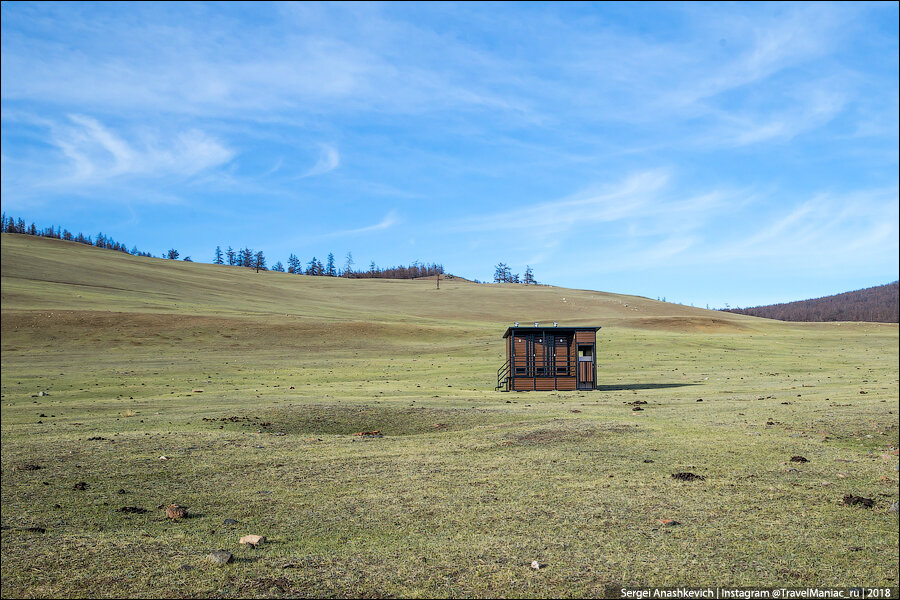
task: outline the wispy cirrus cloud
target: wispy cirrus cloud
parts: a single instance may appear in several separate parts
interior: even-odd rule
[[[753,260],[763,261],[777,260],[781,266],[792,264],[800,266],[827,265],[838,266],[866,255],[874,262],[898,254],[898,210],[897,199],[900,189],[893,187],[841,193],[817,193],[796,205],[786,205],[787,209],[758,220],[759,224],[751,234],[717,244],[709,253],[706,261],[712,263],[724,263]]]
[[[70,170],[62,179],[61,184],[94,184],[131,177],[183,176],[188,177],[227,163],[235,156],[235,152],[218,140],[195,128],[175,133],[164,139],[157,135],[144,134],[136,139],[129,139],[93,118],[84,115],[70,114],[67,122],[54,125],[51,129],[50,142],[60,150],[70,165]]]
[[[321,153],[315,165],[300,177],[311,177],[325,174],[336,169],[340,166],[340,155],[337,149],[333,146],[326,144],[320,144]]]
[[[716,190],[700,193],[688,193],[673,188],[670,171],[665,168],[635,172],[614,183],[596,186],[559,199],[498,213],[490,213],[462,220],[450,227],[459,231],[523,230],[560,232],[569,230],[577,225],[582,228],[615,222],[624,223],[632,235],[641,235],[644,228],[648,234],[656,231],[655,222],[665,222],[667,228],[677,227],[673,221],[693,222],[693,227],[698,227],[710,213],[732,199],[731,192]]]
[[[669,178],[665,170],[638,172],[617,183],[548,202],[523,207],[503,212],[483,214],[473,218],[467,218],[457,223],[453,228],[462,231],[487,231],[501,229],[568,229],[577,223],[604,222],[619,220],[639,213],[652,199],[652,195],[664,187]]]
[[[343,237],[347,237],[383,231],[391,228],[400,222],[400,218],[395,210],[391,210],[378,222],[373,224],[351,229],[344,229],[321,234],[308,239],[319,240]]]

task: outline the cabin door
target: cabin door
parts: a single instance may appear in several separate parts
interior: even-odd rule
[[[578,389],[594,389],[594,345],[578,344],[577,379],[577,385]]]

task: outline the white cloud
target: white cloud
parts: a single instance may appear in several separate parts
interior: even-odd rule
[[[395,210],[391,210],[382,220],[377,223],[370,225],[352,229],[335,231],[317,236],[311,239],[325,239],[363,234],[386,230],[392,227],[399,222],[399,218]],[[308,237],[305,241],[310,241]]]
[[[486,231],[516,229],[549,232],[564,232],[575,226],[592,226],[604,223],[624,222],[633,236],[654,235],[661,229],[696,229],[705,223],[710,213],[733,201],[733,193],[720,190],[691,194],[671,189],[670,173],[665,168],[636,172],[613,184],[597,186],[557,200],[498,213],[486,214],[461,221],[450,227],[458,231]]]
[[[744,238],[724,242],[712,248],[701,260],[708,263],[725,263],[743,261],[778,261],[779,266],[829,264],[835,267],[863,260],[879,263],[898,254],[898,188],[886,188],[860,191],[845,194],[819,193],[783,212],[769,217],[759,225],[756,232]]]
[[[638,214],[654,200],[656,192],[663,188],[669,179],[665,170],[639,172],[628,177],[614,185],[579,193],[569,197],[536,205],[526,206],[502,213],[488,214],[462,221],[454,227],[461,231],[487,231],[501,229],[567,229],[577,223],[604,222],[619,220]]]
[[[334,170],[340,165],[340,155],[336,148],[330,145],[325,144],[321,144],[321,153],[319,159],[313,167],[301,176],[304,177],[310,177],[324,174]]]
[[[173,134],[168,139],[160,140],[158,136],[145,135],[143,139],[129,140],[92,117],[81,115],[69,115],[69,123],[53,125],[50,142],[58,147],[71,164],[71,169],[64,183],[94,184],[127,177],[150,177],[170,175],[189,177],[229,162],[235,155],[233,150],[198,129],[191,129]]]

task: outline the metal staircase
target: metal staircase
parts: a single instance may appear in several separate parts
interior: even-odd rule
[[[495,391],[509,391],[510,383],[510,362],[508,358],[497,371],[497,384],[495,387]]]

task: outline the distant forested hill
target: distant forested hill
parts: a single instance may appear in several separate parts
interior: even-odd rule
[[[900,306],[898,281],[892,283],[815,299],[748,308],[725,309],[729,312],[787,321],[848,321],[897,322],[900,315]]]

